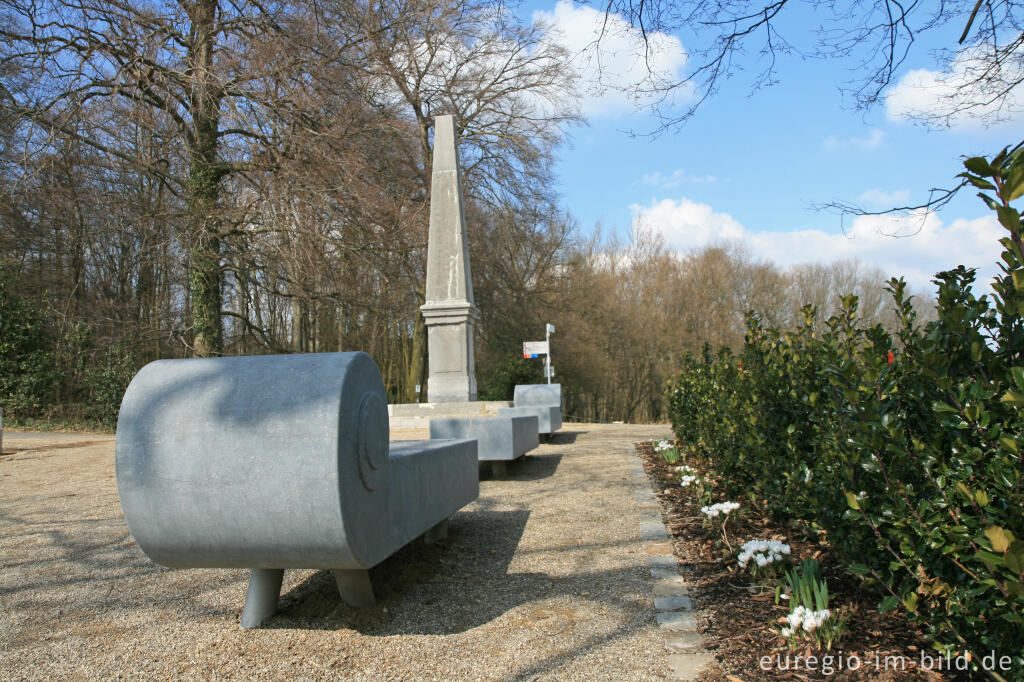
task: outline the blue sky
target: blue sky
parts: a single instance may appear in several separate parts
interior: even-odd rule
[[[632,136],[628,130],[651,130],[655,119],[612,88],[582,102],[589,125],[573,130],[556,169],[564,202],[586,233],[600,223],[604,231],[626,236],[636,223],[661,234],[668,246],[681,252],[724,240],[741,241],[753,256],[787,266],[802,262],[854,258],[907,278],[915,288],[926,288],[932,273],[963,262],[989,277],[995,273],[1001,230],[973,192],[966,192],[937,214],[918,214],[905,222],[871,217],[853,218],[811,210],[810,205],[838,201],[875,209],[926,201],[929,188],[953,186],[964,155],[989,154],[1024,137],[1024,116],[986,128],[976,120],[958,119],[949,129],[929,129],[905,118],[905,111],[936,108],[935,85],[939,66],[929,48],[954,46],[961,27],[949,27],[916,47],[896,79],[900,81],[887,102],[867,111],[855,111],[837,87],[855,76],[850,62],[782,57],[777,64],[780,84],[752,92],[744,73],[729,81],[686,124],[654,138]],[[520,9],[521,15],[547,19],[563,34],[566,47],[578,50],[592,33],[595,10],[563,3],[533,1]],[[622,32],[608,48],[609,82],[626,86],[638,71],[626,53],[638,37]],[[655,42],[664,52],[656,63],[668,74],[686,70],[687,36],[660,36]],[[812,22],[798,16],[791,24],[790,37],[811,39]]]

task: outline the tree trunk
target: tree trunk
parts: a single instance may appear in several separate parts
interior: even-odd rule
[[[189,215],[189,256],[194,352],[201,357],[217,356],[222,353],[221,307],[222,301],[221,241],[217,216],[218,197],[221,181],[225,171],[218,158],[219,106],[223,95],[212,74],[218,0],[198,0],[189,7],[192,26],[189,60],[189,76],[191,83],[190,105],[193,122],[193,136],[190,152],[190,165],[186,197]]]
[[[295,352],[300,353],[307,352],[308,337],[307,332],[307,318],[308,314],[306,306],[297,293],[292,297],[292,348]]]
[[[420,395],[416,391],[417,384],[421,385],[422,393],[422,377],[424,376],[427,356],[427,337],[425,321],[421,313],[417,309],[415,316],[410,367],[406,389],[406,394],[408,402],[420,402]]]
[[[414,313],[415,318],[413,334],[411,359],[406,390],[407,401],[420,403],[422,394],[426,392],[426,383],[428,356],[427,332],[424,317],[418,309]],[[423,182],[426,195],[430,196],[432,168],[432,150],[429,139],[429,134],[431,123],[416,103],[414,109],[419,125],[423,172]],[[418,297],[418,301],[425,302],[425,281],[423,282],[424,293]],[[418,384],[421,388],[420,392],[415,391]]]

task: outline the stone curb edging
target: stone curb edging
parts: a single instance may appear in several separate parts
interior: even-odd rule
[[[634,446],[630,446],[630,476],[634,487],[635,501],[641,513],[640,532],[647,566],[653,582],[652,591],[657,623],[662,633],[671,671],[670,679],[693,680],[709,668],[714,659],[713,655],[705,649],[703,638],[698,630],[688,584],[678,571],[678,567],[661,513],[661,506]]]

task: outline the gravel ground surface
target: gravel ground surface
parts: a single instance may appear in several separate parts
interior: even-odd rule
[[[432,545],[415,542],[370,571],[379,603],[372,609],[357,610],[341,602],[329,572],[286,570],[279,613],[258,630],[239,630],[238,622],[248,578],[244,570],[168,570],[153,563],[136,548],[123,521],[116,490],[112,437],[86,434],[77,439],[5,437],[0,462],[0,679],[184,678],[189,679],[551,679],[624,680],[663,679],[669,672],[662,636],[655,623],[650,581],[639,536],[640,515],[627,472],[632,441],[670,436],[668,426],[566,424],[556,437],[510,467],[508,480],[482,480],[480,498],[451,519],[448,540]]]

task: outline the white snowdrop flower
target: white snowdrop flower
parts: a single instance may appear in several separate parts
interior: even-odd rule
[[[753,558],[759,567],[763,567],[781,560],[792,551],[789,546],[777,540],[751,540],[743,544],[738,560],[741,567],[745,567]]]
[[[734,510],[740,507],[739,503],[733,502],[722,502],[702,507],[701,512],[706,516],[710,518],[714,518],[720,515],[726,516]]]
[[[792,636],[793,634],[793,630],[787,627],[783,627],[781,630],[781,635],[784,637],[788,638]]]
[[[795,632],[801,629],[809,634],[820,628],[830,617],[832,613],[827,609],[812,611],[801,605],[796,607],[792,613],[787,616],[787,621],[792,631]]]

